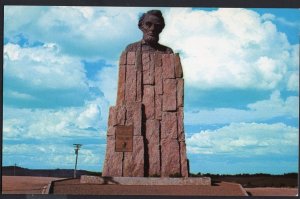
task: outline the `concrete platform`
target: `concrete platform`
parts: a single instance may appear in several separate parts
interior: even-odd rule
[[[80,183],[80,179],[69,179],[67,180],[53,181],[49,190],[49,194],[86,195],[92,195],[105,196],[106,199],[109,196],[129,196],[126,198],[142,198],[142,196],[148,198],[163,198],[163,196],[176,196],[181,197],[186,199],[187,198],[195,196],[247,196],[247,193],[240,184],[223,182],[215,183],[210,186],[204,185],[130,185],[108,184],[88,184]]]
[[[106,184],[129,185],[205,185],[210,186],[211,184],[211,178],[207,177],[193,177],[181,178],[155,177],[102,177],[98,176],[82,175],[80,179],[80,183],[83,184],[102,184],[102,185]]]
[[[258,187],[256,188],[245,188],[245,189],[251,197],[252,196],[298,196],[298,188],[284,188],[266,187]]]

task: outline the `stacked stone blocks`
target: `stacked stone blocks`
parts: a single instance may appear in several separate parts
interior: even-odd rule
[[[102,176],[130,176],[134,177],[151,176],[159,176],[163,177],[176,176],[188,177],[188,173],[185,141],[183,119],[183,103],[184,85],[183,74],[179,54],[173,54],[149,53],[129,52],[123,52],[120,59],[119,68],[119,73],[118,90],[116,106],[110,107],[108,124],[106,156]],[[115,152],[115,135],[116,127],[120,125],[133,125],[133,152]]]

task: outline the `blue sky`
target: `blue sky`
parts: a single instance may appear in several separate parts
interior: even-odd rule
[[[299,51],[300,13],[299,9],[239,9],[161,8],[167,24],[160,38],[160,43],[171,47],[175,52],[179,52],[183,66],[185,82],[185,128],[188,157],[190,161],[191,172],[230,174],[239,173],[268,173],[277,174],[298,171],[299,145]],[[117,67],[120,54],[126,45],[140,39],[142,35],[137,27],[138,15],[152,8],[90,7],[4,6],[4,54],[3,165],[17,165],[29,168],[73,168],[75,159],[72,143],[83,143],[82,148],[79,153],[78,168],[94,171],[101,171],[105,154],[108,108],[115,104],[117,89]]]

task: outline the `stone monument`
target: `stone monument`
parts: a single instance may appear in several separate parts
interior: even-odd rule
[[[109,112],[106,153],[102,176],[120,177],[188,177],[188,162],[186,154],[186,149],[183,120],[184,94],[184,86],[183,73],[179,55],[173,53],[172,49],[158,43],[159,39],[159,35],[165,26],[162,14],[159,10],[151,10],[142,15],[139,21],[138,25],[143,33],[143,38],[141,41],[128,45],[121,55],[119,62],[119,69],[117,99],[115,106],[110,107]]]

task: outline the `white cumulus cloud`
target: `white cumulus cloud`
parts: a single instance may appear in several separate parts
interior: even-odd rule
[[[291,74],[288,80],[288,82],[287,86],[288,90],[293,91],[298,91],[299,93],[299,72],[295,72]]]
[[[107,99],[108,100],[110,105],[115,105],[115,102],[117,94],[117,87],[118,75],[118,71],[116,65],[112,67],[104,67],[96,74],[96,78],[95,81],[91,81],[90,84],[92,86],[97,87],[103,92],[105,99]]]
[[[80,112],[78,117],[75,121],[76,125],[80,128],[86,128],[95,126],[96,127],[98,126],[97,123],[100,122],[101,116],[101,111],[100,104],[98,104],[96,103],[100,101],[95,101],[97,102],[88,103],[86,106],[85,111],[84,109],[81,113]]]
[[[17,79],[37,89],[43,89],[41,88],[52,89],[74,89],[72,88],[86,89],[87,86],[84,68],[79,59],[64,55],[60,53],[58,47],[52,44],[48,44],[43,46],[31,47],[25,47],[23,48],[16,44],[7,43],[4,47],[4,61],[5,65],[4,74],[5,77],[12,77]]]
[[[283,154],[297,155],[298,143],[297,141],[299,137],[298,129],[294,127],[288,126],[282,123],[271,124],[257,123],[233,123],[229,125],[215,130],[207,130],[196,133],[187,139],[188,153],[195,154],[224,154],[231,155],[235,157],[249,157],[258,155],[277,154],[285,155]]]
[[[258,101],[247,105],[247,109],[223,108],[218,108],[211,110],[205,110],[207,109],[199,110],[192,110],[185,113],[185,124],[191,125],[204,124],[227,124],[233,122],[248,122],[263,121],[274,118],[279,117],[294,118],[298,118],[299,114],[299,96],[288,96],[285,100],[281,98],[280,93],[277,89],[271,95],[269,99],[265,100]]]
[[[83,107],[74,107],[59,109],[32,109],[10,108],[6,107],[4,110],[3,135],[4,140],[20,140],[28,138],[33,139],[42,140],[53,139],[61,137],[67,137],[72,138],[81,137],[85,137],[89,138],[93,136],[96,136],[102,139],[105,139],[105,131],[107,127],[108,109],[108,104],[104,99],[99,98],[95,100],[86,102]]]
[[[273,89],[282,84],[286,84],[284,77],[288,71],[298,66],[299,58],[299,50],[296,45],[292,45],[288,42],[287,37],[284,33],[278,31],[275,24],[270,19],[274,16],[265,15],[261,16],[257,13],[253,11],[245,9],[231,9],[227,8],[210,11],[193,10],[189,8],[171,8],[165,12],[166,23],[166,27],[162,35],[162,42],[172,47],[175,51],[179,51],[181,55],[185,78],[188,86],[198,87],[202,89],[223,88],[244,88]],[[292,63],[291,60],[298,60]]]
[[[27,38],[31,43],[34,41],[41,41],[45,43],[56,43],[60,45],[63,52],[72,55],[87,59],[99,58],[104,58],[108,60],[113,60],[117,59],[121,51],[125,48],[127,44],[141,38],[141,33],[137,26],[139,13],[145,11],[146,8],[96,7],[69,7],[61,6],[43,7],[5,6],[5,29],[4,36],[13,40],[16,36],[21,34]]]

